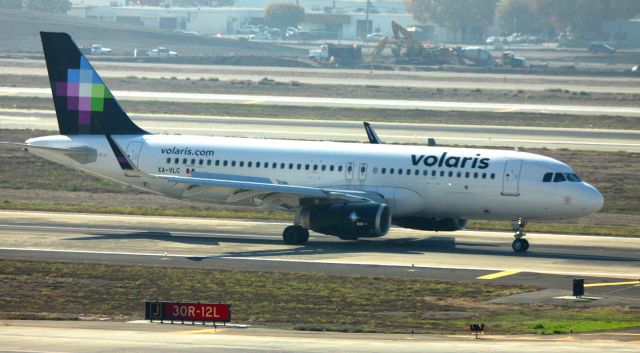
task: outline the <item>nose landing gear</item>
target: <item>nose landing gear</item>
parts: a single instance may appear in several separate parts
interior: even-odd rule
[[[512,222],[512,227],[515,233],[514,235],[515,239],[512,244],[512,247],[515,252],[526,252],[529,248],[529,242],[523,238],[527,235],[524,230],[527,222],[524,219],[520,218],[517,220]]]

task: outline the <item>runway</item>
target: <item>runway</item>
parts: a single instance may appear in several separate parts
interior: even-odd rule
[[[544,128],[501,126],[463,125],[401,123],[388,123],[377,122],[372,123],[380,136],[385,142],[423,144],[431,137],[435,138],[438,144],[508,147],[566,148],[580,150],[617,151],[640,152],[640,130],[575,129],[565,128]],[[366,134],[360,121],[306,120],[300,119],[247,118],[206,116],[152,114],[130,114],[135,122],[148,131],[156,133],[183,134],[187,135],[191,134],[240,137],[298,139],[344,141],[366,141]],[[0,109],[0,128],[9,129],[39,129],[56,131],[58,127],[54,112],[46,110],[28,110]]]
[[[443,101],[380,99],[285,96],[253,95],[223,94],[206,94],[175,92],[130,91],[112,91],[113,95],[121,100],[205,103],[257,104],[264,105],[359,108],[410,109],[444,111],[497,112],[512,112],[553,114],[598,115],[640,117],[640,107],[615,107],[533,104],[502,103],[463,102]],[[51,94],[51,88],[9,87],[0,87],[0,96],[35,97],[50,98]]]
[[[607,299],[630,298],[626,305],[640,305],[640,239],[607,237],[536,234],[527,235],[532,247],[528,253],[517,255],[511,250],[512,233],[470,231],[434,233],[394,228],[386,237],[356,242],[341,241],[334,237],[313,234],[306,246],[289,246],[282,242],[281,231],[288,224],[270,222],[156,217],[0,211],[0,258],[51,261],[73,261],[206,268],[297,272],[318,272],[342,275],[389,276],[468,281],[489,281],[508,284],[533,284],[542,288],[570,290],[572,277],[581,276],[594,286],[588,292],[597,294],[616,289],[616,297]],[[599,283],[617,283],[611,286],[595,286]]]
[[[0,328],[1,352],[141,352],[146,353],[186,351],[193,352],[263,352],[267,351],[288,352],[421,352],[429,351],[458,353],[463,352],[477,352],[490,350],[494,352],[574,352],[578,353],[615,352],[637,352],[640,341],[640,333],[606,333],[567,335],[554,335],[550,337],[525,335],[519,336],[500,336],[486,335],[477,340],[468,335],[449,335],[445,336],[418,334],[413,337],[409,334],[347,334],[343,333],[287,331],[255,328],[244,329],[218,328],[186,325],[150,324],[139,322],[119,322],[23,321],[7,321]]]

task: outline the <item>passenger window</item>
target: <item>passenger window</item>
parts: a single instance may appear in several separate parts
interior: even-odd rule
[[[280,169],[285,169],[285,163],[281,163],[280,165]]]
[[[195,165],[196,161],[195,163],[195,159],[191,159],[191,165]]]
[[[338,172],[342,172],[343,171],[343,167],[341,166],[342,165],[338,166]]]
[[[174,161],[175,164],[178,164],[179,162],[179,158],[175,158]]]
[[[250,160],[248,163],[247,161],[247,165],[250,169],[252,167],[252,163]]]
[[[486,175],[487,177],[486,173],[482,173],[482,179],[486,179]]]
[[[566,179],[563,173],[555,173],[554,179],[553,182],[562,182],[566,181]]]
[[[239,163],[239,167],[244,167],[244,161],[240,161]]]
[[[169,158],[171,157],[167,158],[166,163],[169,164],[171,163],[171,158]]]
[[[211,160],[207,160],[207,165],[210,166],[211,166],[212,162]]]
[[[264,162],[263,166],[265,167],[263,168],[269,168],[269,163],[268,162]]]
[[[185,164],[187,164],[187,159],[185,158],[183,158],[183,164],[187,165]]]
[[[377,174],[378,170],[378,167],[374,167],[373,169],[373,173],[376,174]]]
[[[297,169],[300,170],[302,166],[299,162],[297,165]]]
[[[445,176],[445,172],[444,171],[440,171],[440,176],[443,177]]]
[[[386,168],[382,167],[384,168],[381,168],[381,174],[386,174]]]
[[[361,166],[360,171],[360,173],[365,173],[366,169],[364,166]]]
[[[551,172],[547,172],[549,173],[545,173],[543,177],[543,182],[551,182],[553,177],[553,173]]]
[[[476,178],[478,178],[478,173],[476,172],[475,171],[473,177]]]
[[[435,177],[437,172],[434,170],[431,172],[432,177]]]
[[[309,164],[305,164],[305,170],[309,170],[310,169],[310,165]]]
[[[465,178],[469,178],[470,176],[470,172],[466,172],[465,174]]]
[[[491,173],[490,177],[492,178],[490,179],[495,179],[495,173]]]
[[[318,167],[318,165],[313,165],[313,170],[316,171],[317,171]]]
[[[423,172],[423,176],[428,176],[428,170],[424,170]]]
[[[290,170],[293,169],[294,166],[293,163],[289,163],[289,168]]]
[[[203,165],[204,161],[205,160],[200,159],[198,164],[201,165]]]
[[[398,171],[398,175],[402,175],[403,173],[403,169],[399,168]]]
[[[462,175],[462,174],[459,170],[456,174],[456,175],[459,179]]]
[[[234,167],[235,167],[236,163],[235,159],[234,161],[231,162],[231,166]]]
[[[322,171],[325,171],[326,169],[326,165],[322,165],[321,168]]]
[[[394,174],[395,171],[394,168],[390,168],[389,172],[390,174]]]
[[[453,172],[451,171],[449,171],[448,174],[449,177],[453,177]]]
[[[220,164],[220,160],[216,160],[215,162],[215,166],[219,166]]]
[[[334,171],[334,165],[330,165],[329,169],[330,171]]]
[[[227,167],[226,166],[228,165],[228,161],[226,160],[223,161],[223,166]]]
[[[347,168],[347,172],[352,172],[352,167],[350,164]]]
[[[272,168],[275,169],[277,168],[277,163],[275,162],[272,163]]]
[[[256,161],[256,168],[260,168],[261,164],[262,163],[258,161],[257,163]]]

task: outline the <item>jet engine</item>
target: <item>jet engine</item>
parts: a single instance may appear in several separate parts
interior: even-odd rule
[[[395,218],[392,224],[405,228],[420,230],[437,231],[455,231],[464,229],[467,224],[467,219],[459,218],[436,219],[434,218],[408,217],[401,218]]]
[[[337,236],[343,239],[356,239],[359,237],[379,237],[387,234],[391,224],[391,211],[388,205],[376,203],[344,203],[337,204],[310,206],[301,208],[296,216],[297,223],[303,227],[317,232],[329,235]]]

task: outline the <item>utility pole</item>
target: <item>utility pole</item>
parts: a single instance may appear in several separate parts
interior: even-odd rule
[[[371,3],[371,2],[372,1],[368,0],[366,2],[366,8],[365,27],[365,39],[369,32],[369,14]]]

